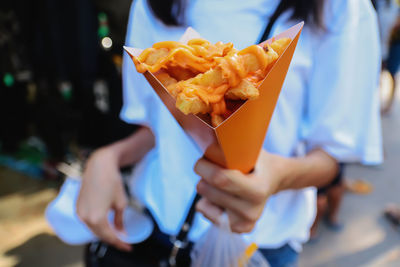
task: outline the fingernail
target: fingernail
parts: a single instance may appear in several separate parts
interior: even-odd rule
[[[200,175],[202,167],[201,169],[202,161],[202,159],[199,159],[196,163],[194,167],[195,174],[196,173]]]
[[[203,206],[203,201],[198,201],[198,203],[196,205],[196,209],[197,211],[202,213],[203,212],[203,208],[204,204]]]
[[[206,189],[206,183],[201,179],[198,183],[196,187],[199,194],[202,195]]]
[[[212,173],[212,165],[210,165],[205,159],[201,159],[197,162],[196,167],[196,173],[202,177],[209,177]]]

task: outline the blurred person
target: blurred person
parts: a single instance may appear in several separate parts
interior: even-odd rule
[[[343,228],[343,224],[340,223],[338,219],[339,210],[342,202],[343,194],[345,190],[343,178],[344,166],[343,164],[340,164],[338,173],[332,181],[326,186],[318,188],[317,195],[317,212],[315,220],[310,230],[310,241],[317,241],[318,236],[317,231],[319,222],[323,219],[326,224],[328,228],[334,231],[339,231]]]
[[[268,0],[240,1],[189,1],[183,6],[184,1],[153,1],[137,0],[132,4],[126,40],[128,46],[143,48],[150,47],[153,43],[166,40],[178,40],[189,25],[210,41],[234,42],[236,48],[241,49],[281,32],[304,19],[306,23],[273,116],[263,149],[253,172],[249,174],[224,169],[203,158],[199,152],[141,75],[135,72],[131,59],[125,53],[123,68],[124,102],[121,117],[127,122],[143,126],[130,137],[99,149],[90,156],[84,171],[77,206],[77,214],[102,241],[102,257],[96,257],[97,250],[87,249],[87,265],[94,266],[100,262],[101,266],[157,266],[161,260],[168,259],[173,246],[168,237],[179,234],[197,191],[202,197],[196,204],[197,212],[189,232],[189,240],[195,242],[210,225],[210,221],[215,223],[223,210],[228,214],[233,232],[244,233],[245,239],[257,243],[271,266],[296,266],[299,252],[309,237],[309,231],[316,213],[316,188],[328,184],[338,173],[338,162],[360,162],[366,164],[378,164],[382,162],[379,111],[376,87],[378,82],[379,46],[376,18],[369,0],[288,1]],[[119,239],[114,229],[123,230],[123,212],[128,202],[119,170],[123,166],[137,164],[129,185],[129,192],[146,206],[156,223],[153,233],[140,244],[128,244]],[[189,246],[178,250],[178,264],[189,266]],[[108,214],[111,209],[116,215],[112,224],[108,222]],[[305,154],[295,152],[303,145]],[[129,225],[141,231],[140,225]]]
[[[391,92],[390,101],[387,105],[383,111],[387,113],[390,110],[394,100],[397,85],[396,80],[396,74],[398,73],[400,66],[400,6],[399,6],[397,19],[393,27],[391,32],[388,58],[386,62],[386,67],[389,72],[393,78],[393,89]]]
[[[399,67],[400,61],[399,43],[400,35],[400,1],[396,0],[374,0],[373,3],[378,15],[382,57],[382,68],[388,71],[392,80],[392,85],[388,100],[382,107],[383,115],[389,112],[392,106],[394,99],[396,87],[396,79],[395,77]]]
[[[382,55],[382,59],[385,63],[388,58],[389,52],[389,46],[391,37],[391,33],[394,26],[399,13],[399,0],[372,0],[373,3],[378,15],[379,29]]]
[[[396,22],[395,23],[391,32],[390,45],[387,67],[390,73],[395,74],[399,71],[400,65],[400,5],[398,11],[399,11]]]
[[[400,207],[398,204],[390,203],[391,204],[387,204],[384,210],[384,215],[389,221],[391,223],[396,227],[400,230]]]
[[[400,67],[400,12],[397,18],[397,20],[393,28],[390,39],[391,41],[388,59],[387,64],[387,68],[390,73],[394,75],[399,71]],[[384,212],[385,217],[396,227],[400,230],[400,205],[391,203],[385,207]],[[395,91],[394,89],[392,92],[392,100],[389,106],[387,111],[389,111],[394,99]],[[394,83],[394,88],[396,87],[396,83]]]

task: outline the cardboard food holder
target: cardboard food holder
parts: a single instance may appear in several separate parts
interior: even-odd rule
[[[206,158],[228,169],[236,169],[246,173],[253,169],[263,144],[269,124],[298,41],[304,23],[301,22],[282,33],[262,43],[271,43],[273,39],[288,37],[292,39],[289,45],[276,61],[258,88],[260,93],[259,98],[252,100],[247,100],[230,116],[222,123],[216,127],[213,127],[202,118],[192,114],[186,115],[175,107],[176,100],[171,96],[167,90],[153,74],[147,71],[143,74],[168,109],[180,125],[185,131],[195,142],[204,154]],[[188,28],[180,41],[184,43],[191,39],[201,37],[192,28]],[[123,47],[131,57],[140,55],[142,49],[127,47]]]

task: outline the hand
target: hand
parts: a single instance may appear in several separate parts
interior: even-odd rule
[[[82,184],[77,203],[77,214],[92,231],[98,237],[102,240],[124,251],[130,251],[132,246],[121,241],[116,235],[108,219],[108,214],[110,210],[114,210],[115,214],[114,219],[115,228],[120,231],[123,231],[123,212],[127,204],[127,200],[122,181],[116,156],[112,153],[111,149],[103,148],[93,153],[87,162],[82,179]]]
[[[285,158],[262,151],[256,164],[254,171],[249,174],[244,174],[239,171],[224,169],[205,159],[200,159],[195,166],[195,172],[202,177],[197,186],[197,191],[202,197],[196,206],[197,210],[214,223],[218,223],[218,219],[224,209],[229,217],[232,231],[240,233],[245,232],[250,232],[254,227],[263,212],[267,199],[273,194],[279,191],[280,182],[285,178],[284,168],[286,160]]]

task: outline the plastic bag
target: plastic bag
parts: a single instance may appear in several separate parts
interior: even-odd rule
[[[226,213],[225,213],[220,217],[218,226],[212,225],[209,229],[194,246],[191,256],[192,258],[192,267],[268,267],[270,266],[266,260],[258,250],[257,252],[257,246],[253,243],[249,245],[245,242],[240,234],[234,233],[231,231],[228,217]]]

